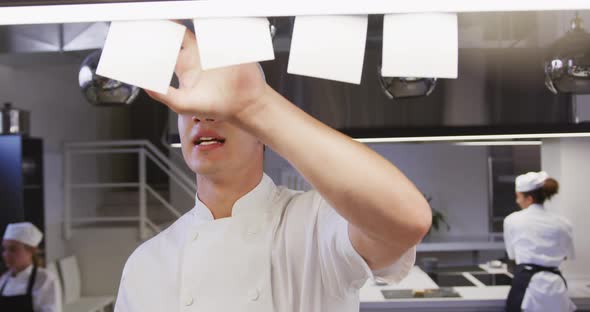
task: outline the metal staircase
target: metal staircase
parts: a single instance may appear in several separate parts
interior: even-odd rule
[[[160,232],[182,215],[185,211],[172,204],[180,196],[194,203],[196,191],[196,183],[194,177],[184,171],[150,142],[145,140],[135,140],[133,141],[107,141],[66,143],[64,155],[64,233],[66,240],[71,238],[73,229],[83,227],[137,226],[140,240],[144,240]],[[119,158],[115,165],[104,166],[104,160]],[[153,179],[158,176],[166,179]],[[193,207],[182,207],[189,209]]]

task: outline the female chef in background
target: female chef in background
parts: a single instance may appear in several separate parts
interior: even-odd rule
[[[516,262],[517,266],[515,270],[512,285],[507,301],[507,311],[573,311],[577,309],[567,294],[567,283],[558,268],[563,261],[574,257],[574,250],[571,224],[564,217],[548,211],[544,206],[545,201],[550,199],[558,192],[559,184],[555,179],[549,178],[546,172],[530,172],[516,178],[516,201],[522,210],[509,215],[504,221],[504,236],[508,257]]]
[[[42,239],[43,235],[40,230],[30,222],[8,224],[2,240],[3,250],[2,257],[9,270],[0,277],[0,311],[5,312],[62,312],[60,286],[57,277],[49,271],[37,267],[34,260],[37,248]]]

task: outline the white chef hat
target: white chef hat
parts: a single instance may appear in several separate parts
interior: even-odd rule
[[[13,223],[8,225],[4,234],[3,239],[6,240],[14,240],[33,247],[37,247],[43,238],[43,234],[36,226],[29,222],[21,222],[19,223]]]
[[[517,176],[515,183],[516,192],[529,192],[537,189],[542,188],[545,182],[549,177],[547,173],[543,171],[539,172],[529,172],[523,175]]]

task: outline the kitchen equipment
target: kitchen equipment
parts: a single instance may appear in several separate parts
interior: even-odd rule
[[[383,77],[381,74],[381,67],[377,69],[379,82],[383,92],[390,100],[406,98],[410,98],[428,96],[433,92],[436,86],[437,79],[435,78],[398,77]]]
[[[506,274],[502,273],[498,274],[480,273],[471,273],[473,276],[487,286],[500,286],[500,285],[504,286],[511,285],[512,283],[512,278]]]
[[[375,286],[385,286],[390,284],[386,281],[386,280],[379,277],[375,277],[373,280]]]
[[[453,273],[472,272],[484,272],[486,271],[477,265],[466,265],[464,266],[452,266],[438,267],[432,272],[435,273]]]
[[[489,267],[492,268],[502,268],[503,266],[503,262],[499,260],[492,260],[488,262]]]
[[[438,267],[438,258],[434,257],[425,257],[420,259],[420,265],[419,265],[422,270],[427,273],[431,273],[436,271]]]
[[[453,288],[449,287],[443,287],[438,289],[413,290],[409,289],[389,290],[383,290],[381,291],[385,299],[405,299],[428,298],[459,298],[461,297]]]
[[[102,51],[98,50],[91,53],[83,62],[79,71],[79,85],[85,98],[90,103],[97,106],[125,106],[131,104],[137,97],[141,90],[139,87],[127,84],[122,82],[97,75],[96,72]]]
[[[413,290],[409,289],[401,289],[399,290],[381,290],[382,293],[385,299],[407,299],[414,298],[414,294]]]
[[[475,284],[470,281],[461,273],[430,273],[429,276],[439,287],[458,287],[475,286]]]
[[[0,112],[1,117],[0,120],[0,134],[20,134],[28,136],[30,133],[30,113],[27,111],[18,109],[13,107],[11,103],[5,103]]]
[[[551,57],[546,61],[545,65],[546,87],[554,94],[562,93],[585,94],[590,93],[590,34],[584,28],[583,22],[577,13],[571,24],[571,28],[566,35],[556,41],[552,47]]]

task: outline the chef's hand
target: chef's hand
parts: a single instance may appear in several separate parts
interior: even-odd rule
[[[257,63],[253,63],[210,70],[205,71],[201,69],[199,52],[195,35],[187,28],[175,70],[179,83],[179,88],[170,87],[166,95],[146,90],[152,98],[165,104],[171,109],[177,113],[216,119],[231,119],[247,108],[253,106],[268,88]]]

